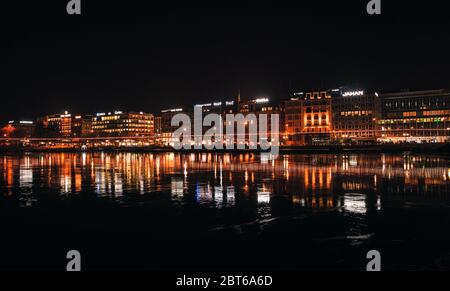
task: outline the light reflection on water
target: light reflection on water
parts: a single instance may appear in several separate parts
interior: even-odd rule
[[[19,235],[18,242],[33,238],[31,230],[37,229],[52,234],[51,221],[62,216],[78,229],[89,231],[93,221],[100,226],[85,237],[97,236],[95,241],[102,241],[102,235],[109,232],[127,239],[119,245],[142,240],[148,232],[148,244],[155,244],[153,237],[168,236],[175,242],[191,238],[191,232],[217,244],[241,245],[240,235],[244,234],[244,240],[253,239],[254,260],[264,253],[257,265],[266,261],[264,256],[273,255],[267,264],[277,261],[284,267],[285,258],[295,257],[292,267],[309,258],[312,265],[323,251],[323,262],[332,260],[338,265],[352,258],[357,265],[366,254],[361,255],[359,248],[391,250],[399,256],[398,263],[425,245],[429,254],[423,256],[423,262],[412,258],[403,265],[405,269],[432,263],[430,258],[445,257],[448,250],[448,207],[450,203],[450,163],[444,156],[379,154],[305,155],[285,155],[274,161],[263,160],[255,154],[97,153],[31,153],[22,155],[0,155],[0,214],[26,228],[26,232],[12,224],[7,237],[14,238]],[[306,251],[292,254],[286,246],[287,241]],[[126,216],[111,206],[126,207],[137,214],[138,220],[128,211]],[[42,209],[49,212],[50,221],[38,211],[16,211],[23,207],[31,210]],[[125,224],[127,230],[137,225],[133,233],[117,227]],[[264,252],[268,245],[275,247],[275,252]],[[233,258],[234,247],[230,254],[226,253],[222,258]],[[61,207],[70,213],[66,216],[58,211]],[[162,241],[160,248],[166,247],[167,241]],[[102,219],[105,215],[116,223]],[[83,221],[84,209],[89,215]],[[67,235],[72,235],[71,228],[67,228]],[[16,241],[12,240],[10,245],[15,247]],[[329,258],[330,254],[337,254],[333,259]],[[135,245],[128,245],[127,252]],[[328,246],[328,253],[322,250]],[[35,220],[41,223],[28,223]]]
[[[107,197],[119,200],[130,195],[150,195],[155,192],[170,193],[171,200],[182,202],[186,196],[194,195],[196,204],[209,204],[218,208],[236,206],[236,201],[243,200],[254,201],[260,208],[270,205],[273,198],[281,198],[287,200],[295,207],[310,209],[336,209],[358,215],[365,214],[369,208],[378,211],[382,209],[383,199],[432,200],[438,197],[446,199],[449,193],[450,175],[449,163],[445,158],[432,156],[400,155],[285,155],[274,161],[261,160],[260,156],[252,154],[215,154],[211,153],[189,154],[164,153],[160,154],[120,153],[32,153],[21,156],[1,156],[0,161],[1,193],[3,197],[19,196],[20,206],[29,207],[39,203],[40,195],[47,194],[68,198],[81,193],[92,193],[99,197]]]

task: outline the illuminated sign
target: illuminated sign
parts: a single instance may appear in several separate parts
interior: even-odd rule
[[[95,115],[100,116],[104,116],[107,114],[103,113],[98,113]]]
[[[360,96],[364,95],[364,91],[348,91],[350,92],[345,92],[341,95],[345,97],[356,96]]]
[[[207,103],[209,104],[200,104],[194,106],[196,107],[208,107],[212,106],[212,103]]]
[[[234,105],[234,101],[227,101],[226,104],[228,106],[233,106]]]
[[[222,102],[216,102],[212,104],[215,106],[221,106],[222,104]]]
[[[267,98],[260,98],[253,100],[257,103],[268,103],[269,101],[269,99]]]
[[[178,109],[169,109],[160,111],[163,113],[174,112],[181,112],[184,110],[180,108],[176,108]]]

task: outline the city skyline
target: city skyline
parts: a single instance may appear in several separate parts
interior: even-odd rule
[[[383,3],[383,15],[371,17],[366,14],[365,1],[347,1],[338,4],[323,0],[306,2],[282,3],[271,0],[245,1],[229,1],[225,4],[202,1],[170,5],[163,3],[145,3],[141,1],[99,1],[83,4],[84,13],[79,18],[67,16],[64,3],[57,4],[42,2],[22,5],[7,2],[1,28],[5,44],[0,47],[2,62],[0,70],[1,119],[27,118],[67,110],[80,113],[97,112],[119,109],[124,111],[152,109],[158,111],[165,108],[169,98],[172,104],[204,103],[211,99],[218,99],[235,94],[236,88],[241,88],[242,95],[267,95],[279,100],[300,88],[333,88],[351,81],[350,86],[372,90],[379,88],[391,91],[407,88],[420,90],[443,87],[450,88],[447,72],[450,62],[447,28],[449,24],[447,4],[434,0],[426,5],[405,1]],[[17,107],[17,102],[26,105]]]
[[[345,271],[450,271],[450,15],[450,0],[345,0],[282,1],[278,0],[199,0],[193,1],[89,0],[25,1],[2,2],[0,24],[0,216],[2,235],[0,246],[0,271],[21,271],[60,272],[123,271],[144,273],[146,286],[222,288],[301,286],[300,280],[313,273],[339,271],[337,280],[324,280],[335,286],[362,286],[344,281]],[[127,288],[137,280],[122,278]]]
[[[448,143],[450,139],[450,90],[440,89],[421,91],[404,91],[385,93],[380,91],[368,92],[361,88],[340,87],[335,89],[297,92],[285,99],[278,102],[267,97],[245,98],[238,91],[236,97],[223,100],[211,100],[207,103],[192,104],[188,107],[172,106],[158,112],[126,111],[92,112],[86,115],[66,111],[62,113],[47,115],[31,120],[11,120],[0,127],[2,145],[7,147],[16,146],[30,146],[34,148],[71,148],[138,147],[142,148],[163,147],[172,147],[180,141],[190,139],[187,134],[185,125],[173,126],[174,118],[179,118],[179,114],[192,121],[199,112],[202,118],[214,113],[220,121],[214,121],[214,126],[200,126],[200,133],[205,134],[205,130],[216,130],[217,122],[222,123],[221,128],[232,126],[233,131],[237,128],[239,135],[230,140],[224,129],[218,146],[225,142],[232,147],[236,144],[259,147],[254,138],[259,126],[251,126],[259,123],[261,115],[266,116],[269,126],[263,129],[267,137],[276,142],[276,146],[341,145],[352,143],[361,144],[394,143]],[[230,113],[233,121],[228,124]],[[195,143],[201,148],[201,144]]]
[[[353,92],[359,92],[382,95],[391,94],[396,94],[402,92],[407,93],[433,91],[440,90],[445,91],[449,91],[450,89],[445,87],[425,88],[418,86],[411,88],[403,88],[396,90],[387,91],[380,88],[367,90],[363,88],[345,85],[335,87],[302,89],[300,88],[291,92],[284,97],[274,98],[268,95],[254,95],[251,94],[244,96],[240,87],[229,91],[234,92],[227,96],[205,99],[203,103],[188,102],[173,104],[162,104],[160,109],[156,110],[148,110],[142,107],[127,109],[127,106],[120,106],[103,108],[106,110],[96,110],[86,109],[82,111],[75,111],[71,110],[70,105],[64,107],[60,110],[55,112],[43,112],[43,114],[23,117],[16,115],[12,112],[12,118],[0,118],[0,122],[6,123],[12,121],[17,122],[22,121],[26,122],[30,121],[34,121],[38,118],[47,115],[60,115],[67,112],[73,114],[82,115],[111,114],[115,112],[143,113],[156,115],[173,110],[190,110],[194,107],[200,105],[205,105],[217,103],[235,102],[236,98],[239,98],[247,101],[265,98],[272,104],[276,104],[278,105],[296,96],[296,94],[307,92],[318,92],[338,90]]]

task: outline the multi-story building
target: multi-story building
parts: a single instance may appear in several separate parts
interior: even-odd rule
[[[163,145],[162,138],[162,119],[161,115],[155,115],[154,118],[154,124],[155,140],[155,144],[159,145]]]
[[[168,109],[162,110],[160,115],[161,119],[161,126],[160,139],[159,143],[164,146],[169,146],[172,142],[172,135],[174,131],[178,128],[171,125],[172,118],[177,114],[182,113],[183,113],[183,109],[181,108],[174,108],[172,109]]]
[[[0,137],[13,138],[29,138],[33,136],[35,131],[35,125],[33,121],[30,121],[23,120],[19,121],[10,121],[4,126],[0,129],[0,133],[1,133]]]
[[[153,115],[142,112],[137,113],[135,112],[128,112],[114,111],[116,112],[102,113],[98,113],[92,120],[92,128],[94,136],[103,137],[148,137],[150,141],[154,141],[154,119]]]
[[[377,129],[377,122],[379,118],[380,110],[380,99],[378,93],[369,94],[361,90],[357,91],[345,91],[339,90],[332,96],[332,112],[333,116],[332,120],[333,130],[333,140],[340,142],[375,143],[379,136],[379,132]]]
[[[50,115],[43,117],[37,118],[37,133],[38,137],[71,137],[72,131],[72,115],[67,110],[62,114],[56,114]]]
[[[255,125],[258,130],[257,136],[253,138],[259,142],[260,136],[259,136],[262,132],[260,125],[262,114],[266,115],[267,119],[267,123],[265,135],[270,143],[273,139],[274,135],[279,135],[282,130],[282,126],[283,122],[278,119],[278,130],[272,127],[272,119],[273,115],[278,115],[278,117],[282,119],[280,107],[275,104],[271,102],[269,98],[265,97],[256,98],[244,101],[241,101],[239,96],[238,98],[239,102],[236,107],[237,113],[240,113],[247,118],[243,120],[244,124],[236,124],[236,126],[244,126],[245,130],[245,144],[250,147],[258,145],[253,144],[252,140],[250,137],[250,127]],[[256,120],[252,120],[247,116],[252,113],[256,118]],[[237,134],[237,128],[235,133],[235,142],[237,142],[239,137]],[[256,125],[252,123],[256,121]]]
[[[311,92],[303,92],[295,93],[290,99],[283,101],[284,123],[284,131],[282,137],[283,144],[289,146],[316,145],[322,145],[330,142],[332,129],[332,106],[331,108],[332,91],[313,91]]]
[[[232,100],[223,102],[221,101],[217,101],[212,103],[202,104],[197,104],[194,106],[194,110],[200,108],[201,108],[202,112],[202,118],[210,114],[215,114],[219,115],[222,119],[223,141],[227,140],[225,134],[227,124],[226,123],[226,114],[232,114],[236,113],[237,107],[237,103]],[[202,134],[204,134],[212,127],[204,126],[202,128]],[[192,120],[194,120],[194,112],[188,112],[191,116]],[[213,125],[214,127],[217,125]]]
[[[81,117],[81,136],[84,137],[89,137],[93,136],[93,127],[92,129],[93,123],[93,115],[86,115]]]
[[[74,115],[66,111],[62,114],[55,114],[43,117],[37,119],[36,137],[65,137],[67,138],[72,137],[88,137],[92,135],[92,115]]]
[[[298,97],[302,99],[301,115],[302,121],[302,139],[301,144],[308,145],[320,145],[329,143],[331,135],[332,129],[331,95],[329,91],[317,91],[315,92],[308,92]]]
[[[446,90],[432,90],[428,91],[401,92],[393,93],[381,94],[381,118],[378,122],[380,129],[380,141],[397,143],[402,142],[415,142],[419,143],[428,142],[446,142],[450,141],[450,92]]]
[[[91,115],[86,115],[84,116],[80,115],[76,115],[72,117],[71,130],[71,136],[74,137],[89,137],[93,136],[93,131],[92,126],[93,116]]]
[[[282,139],[284,145],[289,146],[294,146],[302,144],[302,129],[303,131],[302,114],[301,116],[303,103],[302,101],[303,93],[295,93],[293,97],[283,102],[284,124],[284,133]]]

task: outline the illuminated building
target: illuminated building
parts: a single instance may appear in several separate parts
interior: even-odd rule
[[[310,145],[321,145],[329,143],[332,130],[332,114],[331,101],[332,97],[330,91],[315,91],[317,92],[295,93],[292,98],[284,102],[284,131],[283,140],[285,145],[293,146]]]
[[[363,91],[341,91],[340,89],[338,94],[333,94],[332,102],[333,124],[333,140],[340,142],[348,141],[352,142],[363,143],[369,142],[370,143],[376,142],[378,136],[377,125],[377,120],[379,119],[380,105],[380,101],[377,93],[371,94],[366,93]]]
[[[154,138],[154,119],[153,115],[141,112],[139,113],[131,112],[127,113],[119,111],[104,113],[97,113],[95,117],[92,120],[92,129],[95,136],[102,137],[148,137],[153,140]]]
[[[175,127],[171,126],[171,121],[172,119],[176,114],[183,113],[183,109],[181,108],[175,108],[171,109],[161,110],[161,128],[160,139],[160,143],[165,146],[170,145],[170,144],[172,140],[172,133],[177,129],[176,125]]]
[[[62,114],[56,114],[43,117],[37,119],[37,123],[36,136],[39,137],[88,137],[92,135],[92,115],[74,115],[66,111]]]
[[[326,91],[301,92],[293,94],[291,98],[283,102],[284,122],[284,133],[282,137],[283,144],[287,146],[320,145],[328,144],[330,142],[332,130],[332,97],[336,90],[330,90]]]
[[[29,138],[33,136],[35,131],[35,125],[33,121],[25,121],[21,120],[23,121],[10,121],[4,126],[0,129],[1,135],[1,137],[26,138]]]
[[[380,95],[381,99],[381,118],[378,122],[380,129],[380,141],[397,143],[402,142],[415,142],[419,143],[430,142],[448,142],[450,139],[450,92],[445,90],[432,90],[428,91],[402,92],[384,94]]]
[[[37,129],[38,136],[43,137],[70,137],[72,132],[72,115],[66,111],[62,114],[55,114],[43,117],[37,119],[38,127],[38,131]]]
[[[202,109],[202,114],[203,118],[209,114],[217,114],[221,116],[223,121],[223,128],[225,132],[226,124],[226,115],[229,114],[234,114],[236,111],[236,104],[238,104],[234,101],[227,101],[223,102],[216,102],[204,104],[198,104],[194,106],[197,108],[201,107]],[[203,127],[203,134],[205,134],[205,132],[210,128],[204,127]],[[192,120],[194,120],[194,117],[193,112],[188,112],[191,116]]]
[[[161,115],[158,115],[154,116],[154,125],[155,139],[155,143],[159,145],[163,145],[162,138],[162,119]]]
[[[71,132],[71,136],[74,137],[89,137],[93,135],[93,131],[92,126],[93,116],[91,115],[81,116],[83,115],[76,115],[72,117]]]
[[[283,118],[279,107],[271,102],[269,98],[265,97],[259,97],[241,102],[237,106],[238,113],[242,113],[245,117],[250,114],[254,114],[256,118],[257,126],[258,130],[258,134],[261,134],[260,121],[260,115],[265,114],[267,117],[267,127],[266,136],[270,141],[273,134],[280,134],[280,132],[273,132],[272,127],[272,114],[278,114],[279,118]],[[246,134],[245,139],[246,145],[253,146],[250,142],[249,133],[250,132],[249,128],[254,121],[248,118],[243,120]],[[283,123],[279,119],[279,127]],[[237,137],[235,135],[235,141],[237,141]],[[238,98],[240,101],[240,96]]]
[[[84,137],[89,137],[93,135],[93,130],[92,126],[93,122],[93,116],[91,115],[86,115],[82,117],[81,124],[81,136]]]
[[[235,101],[227,101],[225,102],[216,102],[204,104],[196,104],[195,107],[200,107],[202,108],[202,112],[204,116],[209,114],[214,113],[218,114],[224,117],[225,114],[231,114],[235,112]]]
[[[282,138],[283,144],[289,146],[293,146],[302,144],[302,120],[301,116],[302,110],[302,101],[299,96],[304,93],[297,93],[291,98],[283,102],[284,116],[284,134]]]
[[[329,142],[332,129],[331,110],[331,95],[326,91],[321,91],[319,92],[309,92],[305,94],[303,98],[302,115],[303,126],[302,130],[303,134],[303,144],[316,145],[325,144]]]

